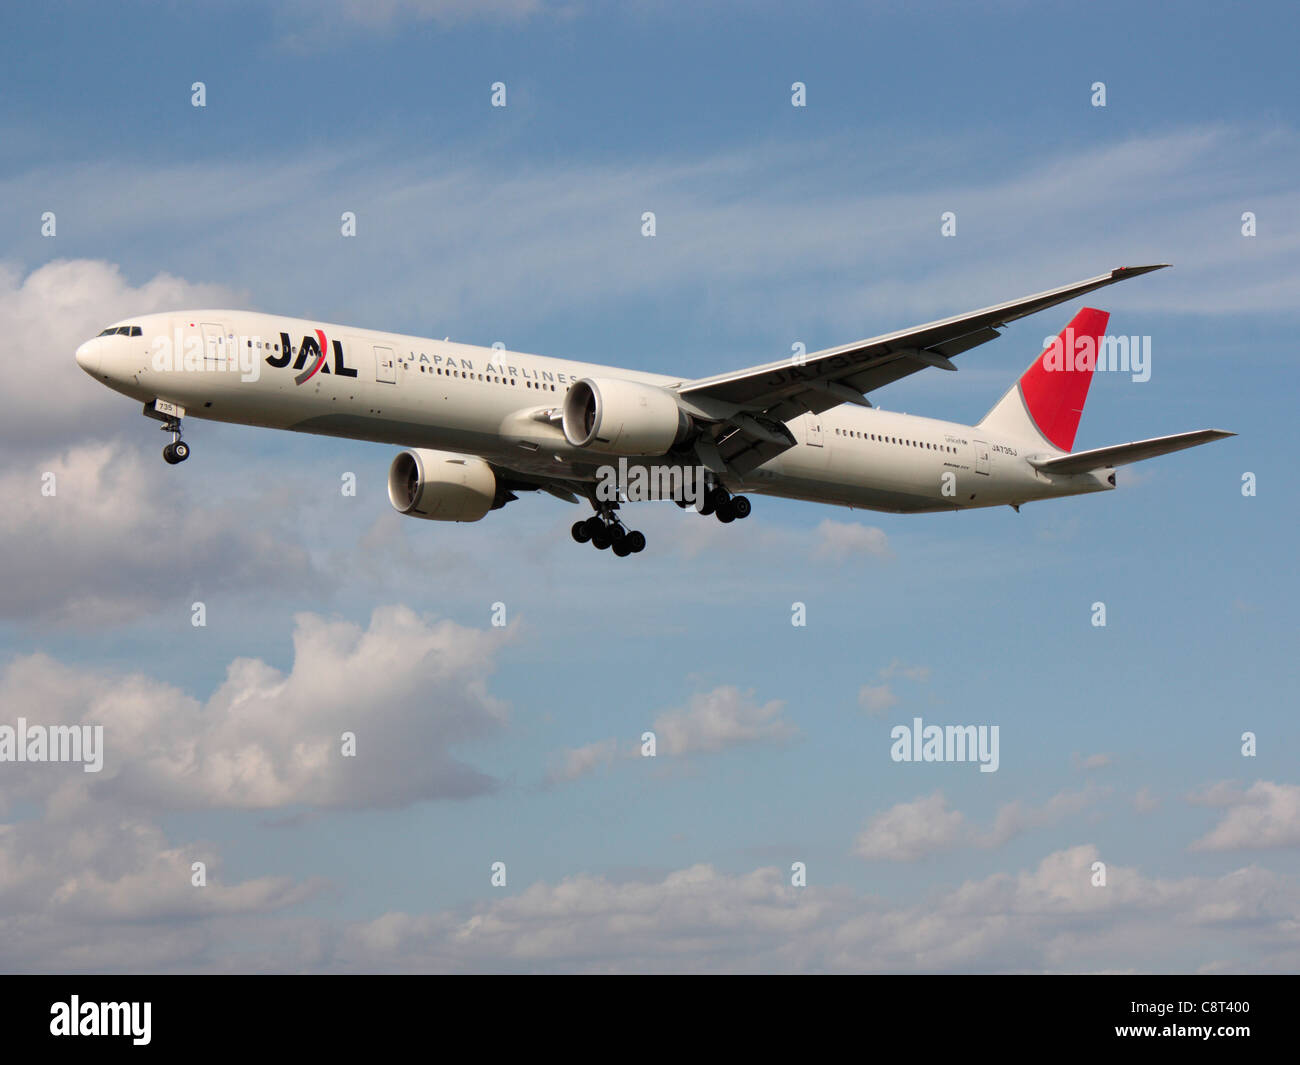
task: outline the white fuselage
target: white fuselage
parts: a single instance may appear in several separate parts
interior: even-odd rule
[[[135,317],[141,335],[99,337],[78,349],[78,363],[103,383],[146,404],[158,398],[183,407],[188,417],[476,455],[530,477],[590,482],[597,467],[614,460],[568,444],[562,429],[542,413],[561,406],[569,385],[585,377],[615,378],[672,388],[682,379],[614,367],[250,312],[209,310]],[[798,444],[738,480],[722,477],[728,489],[893,512],[922,512],[1005,505],[1112,488],[1104,473],[1053,476],[1038,471],[1026,460],[1060,453],[1042,440],[1004,439],[975,427],[845,404],[788,422]],[[316,357],[323,335],[327,355]]]

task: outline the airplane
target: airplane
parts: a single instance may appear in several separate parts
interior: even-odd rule
[[[194,310],[135,317],[114,324],[76,348],[76,361],[93,378],[136,401],[171,434],[163,459],[176,465],[190,456],[182,435],[182,416],[402,446],[387,473],[389,500],[401,514],[438,521],[476,522],[526,491],[542,491],[574,504],[586,497],[595,514],[572,525],[572,539],[624,557],[644,550],[647,539],[620,519],[629,473],[638,471],[678,503],[727,523],[750,515],[749,493],[897,513],[923,513],[1003,506],[1114,489],[1117,467],[1235,435],[1210,428],[1081,451],[1072,450],[1093,372],[1107,350],[1107,312],[1084,307],[977,425],[971,426],[879,410],[866,396],[923,368],[957,369],[953,359],[995,338],[1008,323],[1169,264],[1130,267],[962,315],[751,368],[693,379],[245,311]],[[622,479],[608,490],[616,463]]]

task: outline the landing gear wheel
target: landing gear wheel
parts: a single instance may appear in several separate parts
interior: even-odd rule
[[[571,529],[571,534],[574,540],[579,543],[585,543],[591,540],[592,535],[585,520],[574,523]]]
[[[177,454],[177,449],[178,445],[175,443],[168,443],[163,450],[163,458],[169,464],[174,465],[182,461],[182,457]]]
[[[189,457],[190,451],[188,445],[183,442],[178,440],[172,445],[173,451],[177,462],[183,462]]]
[[[716,509],[716,516],[719,521],[724,524],[730,523],[736,519],[737,515],[733,503],[729,500],[718,505]]]
[[[631,537],[623,537],[614,541],[612,548],[615,555],[619,557],[625,557],[633,552],[628,542]]]
[[[605,550],[611,546],[612,538],[608,530],[604,527],[592,534],[591,543],[599,550]]]
[[[646,539],[643,533],[639,531],[634,531],[629,533],[624,542],[628,546],[630,553],[638,553],[645,549],[646,543]]]
[[[716,507],[716,501],[713,491],[708,491],[702,497],[696,505],[697,511],[702,515],[707,516],[713,513]]]
[[[732,498],[731,503],[731,507],[737,519],[744,519],[751,513],[752,507],[750,502],[743,494]]]
[[[608,529],[612,544],[616,547],[623,542],[628,534],[626,529],[622,526],[617,524],[611,524]]]

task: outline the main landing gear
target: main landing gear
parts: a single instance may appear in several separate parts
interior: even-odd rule
[[[640,531],[628,530],[617,517],[612,506],[603,504],[596,514],[586,520],[575,522],[571,529],[572,538],[579,543],[591,543],[599,550],[612,549],[615,555],[622,557],[641,552],[646,547],[646,538]]]
[[[718,485],[707,488],[701,500],[695,505],[695,509],[701,514],[706,516],[712,514],[721,522],[725,524],[748,517],[752,510],[751,504],[747,497],[740,495],[733,496],[724,488]],[[677,505],[684,509],[692,505],[683,500],[678,500]]]
[[[616,514],[617,504],[598,501],[591,496],[596,513],[590,518],[573,523],[570,534],[577,543],[591,543],[599,550],[612,549],[615,555],[622,557],[643,551],[647,540],[642,532],[627,530]],[[683,500],[676,500],[678,506],[684,509],[690,507],[705,515],[713,515],[724,524],[748,517],[752,509],[750,501],[743,495],[732,496],[722,485],[712,484],[707,487],[699,501],[693,505]]]
[[[173,440],[163,448],[163,457],[166,462],[173,465],[183,462],[189,457],[190,451],[188,446],[181,438],[181,422],[179,418],[170,417],[160,426],[161,430],[172,434]]]

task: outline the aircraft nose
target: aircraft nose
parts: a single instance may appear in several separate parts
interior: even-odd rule
[[[102,342],[97,339],[92,339],[80,345],[76,350],[75,358],[79,366],[88,373],[94,375],[98,372],[102,350]]]

